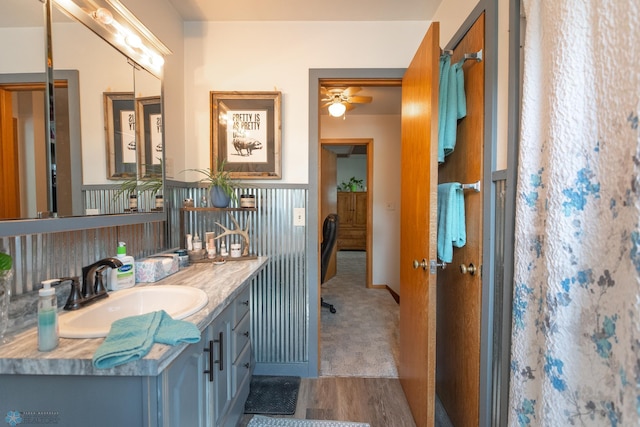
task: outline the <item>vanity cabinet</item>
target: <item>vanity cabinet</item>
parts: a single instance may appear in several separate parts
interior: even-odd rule
[[[95,376],[73,375],[0,375],[0,411],[5,414],[9,411],[16,411],[51,423],[72,427],[90,426],[95,427],[110,427],[120,425],[154,427],[236,427],[243,413],[254,365],[249,335],[250,319],[249,307],[250,289],[248,284],[213,321],[203,330],[200,342],[188,345],[158,376]]]
[[[239,296],[203,331],[201,341],[188,347],[162,374],[161,388],[161,405],[163,422],[158,425],[167,426],[199,426],[203,427],[236,426],[244,411],[244,404],[248,395],[251,375],[253,368],[249,332],[250,322],[249,307],[250,287],[246,287]]]
[[[206,399],[208,385],[205,378],[202,374],[207,366],[207,358],[203,351],[202,343],[206,341],[204,332],[199,343],[191,344],[181,354],[160,376],[159,389],[161,400],[161,421],[157,425],[170,426],[188,425],[193,426],[207,426],[208,407]]]
[[[337,192],[337,212],[339,219],[337,242],[337,250],[366,250],[367,234],[367,192]]]

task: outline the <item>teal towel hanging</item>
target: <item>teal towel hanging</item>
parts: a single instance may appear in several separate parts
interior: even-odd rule
[[[451,263],[453,255],[453,247],[463,247],[466,243],[466,230],[465,215],[464,196],[462,184],[458,183],[446,183],[438,185],[438,215],[437,222],[438,226],[437,243],[437,254],[439,259],[446,263]]]

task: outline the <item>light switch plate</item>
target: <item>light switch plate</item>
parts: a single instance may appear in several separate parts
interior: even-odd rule
[[[305,226],[305,208],[294,208],[294,218],[293,225],[296,226]]]

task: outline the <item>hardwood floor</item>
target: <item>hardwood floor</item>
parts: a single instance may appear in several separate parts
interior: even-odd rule
[[[361,422],[369,423],[373,427],[394,427],[415,426],[405,397],[398,379],[384,378],[333,377],[322,377],[318,378],[302,378],[295,414],[286,418],[330,420]],[[245,427],[253,415],[244,415],[239,425]]]

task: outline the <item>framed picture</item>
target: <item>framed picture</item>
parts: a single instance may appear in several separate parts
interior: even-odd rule
[[[139,155],[139,175],[142,179],[162,176],[163,142],[163,129],[161,105],[161,101],[159,95],[154,97],[136,98],[137,138],[139,145],[138,153]]]
[[[104,101],[106,146],[108,167],[107,179],[129,179],[137,176],[136,127],[134,97],[133,92],[105,92],[103,95]]]
[[[219,163],[224,162],[224,170],[229,171],[231,178],[246,179],[281,179],[281,92],[222,92],[212,91],[210,95],[211,125],[211,169],[217,169],[216,161]]]

